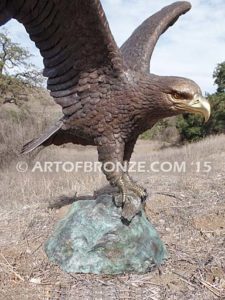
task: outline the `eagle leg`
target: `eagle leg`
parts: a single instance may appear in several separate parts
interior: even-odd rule
[[[128,172],[129,170],[129,164],[137,139],[137,137],[133,137],[135,138],[133,139],[127,143],[126,143],[124,152],[124,156],[123,161],[124,159],[124,165],[126,165],[127,169],[125,173],[124,171],[123,178],[126,183],[127,187],[141,198],[142,202],[144,202],[147,198],[148,195],[146,189],[136,183],[130,176]]]
[[[119,188],[120,194],[114,196],[114,201],[115,205],[122,208],[122,219],[129,223],[133,218],[137,214],[141,211],[142,207],[142,202],[147,196],[146,191],[142,188],[133,182],[133,181],[125,171],[124,168],[119,167],[124,165],[124,151],[125,149],[124,144],[115,142],[115,144],[105,143],[105,145],[98,146],[99,161],[102,162],[102,170],[110,184]],[[110,170],[110,166],[115,166],[115,170]]]

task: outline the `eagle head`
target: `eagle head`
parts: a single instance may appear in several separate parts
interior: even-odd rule
[[[209,102],[202,94],[200,87],[192,80],[180,77],[166,76],[157,76],[157,81],[159,82],[160,88],[161,97],[164,99],[166,106],[170,111],[171,115],[175,115],[185,113],[192,113],[201,114],[204,118],[206,123],[211,115],[211,110]]]

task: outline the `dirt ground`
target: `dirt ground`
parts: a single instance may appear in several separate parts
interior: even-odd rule
[[[164,145],[154,142],[139,141],[132,160],[137,162],[144,161],[148,164],[157,162],[157,168],[148,172],[136,172],[131,175],[148,189],[150,196],[147,202],[146,211],[148,217],[157,229],[166,245],[169,254],[169,258],[160,269],[147,274],[135,274],[116,276],[103,276],[76,274],[65,274],[59,268],[48,261],[43,249],[43,244],[51,233],[56,222],[65,215],[69,208],[69,204],[76,198],[93,195],[94,191],[102,188],[107,182],[101,173],[85,173],[81,170],[76,173],[50,171],[46,172],[31,172],[35,162],[58,161],[95,161],[97,157],[95,148],[67,147],[45,149],[34,157],[18,159],[0,173],[0,296],[0,300],[71,300],[82,299],[86,300],[137,299],[177,299],[181,300],[198,299],[210,300],[215,299],[225,299],[225,189],[224,185],[225,171],[225,135],[206,139],[198,143],[178,148],[169,148]],[[19,159],[29,164],[27,172],[21,172],[25,164],[18,165]],[[185,162],[182,172],[178,172],[174,164]],[[169,172],[161,169],[168,167],[168,162],[174,167]]]

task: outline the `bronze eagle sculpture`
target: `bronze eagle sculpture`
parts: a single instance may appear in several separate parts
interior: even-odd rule
[[[48,88],[56,103],[62,106],[63,116],[57,123],[38,138],[25,145],[22,152],[27,153],[42,145],[47,146],[52,144],[59,145],[70,142],[76,144],[97,146],[99,160],[103,165],[103,171],[111,184],[119,188],[121,196],[117,199],[116,204],[123,207],[122,217],[129,221],[138,211],[132,199],[140,199],[140,203],[147,197],[146,190],[133,181],[127,172],[121,170],[111,171],[105,171],[104,166],[108,161],[115,164],[129,162],[136,142],[140,134],[149,129],[160,119],[188,112],[202,114],[207,121],[210,115],[210,106],[207,100],[203,97],[199,86],[191,80],[179,77],[165,76],[159,76],[149,73],[150,60],[155,46],[159,38],[180,16],[188,11],[191,7],[189,2],[176,2],[164,8],[143,22],[119,50],[112,35],[103,9],[99,0],[1,0],[0,7],[0,25],[4,24],[13,17],[23,24],[31,39],[39,49],[44,61],[44,76],[48,77]]]

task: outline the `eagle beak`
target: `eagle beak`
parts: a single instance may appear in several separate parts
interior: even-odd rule
[[[194,113],[198,113],[202,115],[203,115],[206,123],[209,119],[211,114],[211,108],[208,100],[202,96],[200,95],[195,95],[193,100],[190,101],[186,109],[187,109],[188,112]]]

